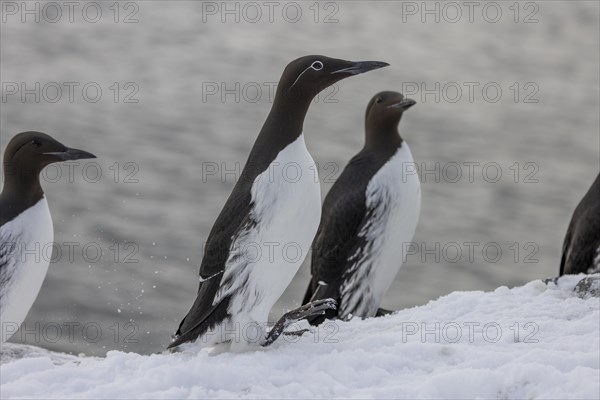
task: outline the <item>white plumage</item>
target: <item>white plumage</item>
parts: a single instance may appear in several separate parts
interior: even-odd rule
[[[253,206],[250,217],[258,223],[241,233],[234,239],[221,281],[221,285],[212,305],[218,304],[225,296],[232,295],[227,313],[232,316],[226,323],[226,331],[237,331],[249,326],[260,326],[264,336],[270,310],[289,284],[305,258],[318,228],[321,210],[320,186],[316,166],[306,147],[303,134],[282,150],[268,168],[255,179],[251,191]],[[211,338],[200,339],[211,344]],[[214,342],[220,342],[220,337],[214,337]],[[223,331],[221,326],[214,331]]]
[[[375,315],[383,297],[403,264],[405,247],[411,242],[417,225],[420,212],[421,198],[420,181],[416,174],[405,173],[414,165],[412,154],[406,142],[403,142],[401,147],[396,152],[373,177],[367,185],[366,198],[366,205],[370,218],[358,234],[366,240],[366,246],[350,257],[352,274],[350,279],[344,282],[341,288],[342,300],[338,316],[344,319],[350,316],[370,317]]]
[[[53,243],[53,225],[46,198],[42,197],[37,203],[0,227],[0,244],[1,248],[0,262],[3,266],[0,275],[0,321],[2,325],[2,343],[10,338],[9,334],[24,321],[40,290],[48,269],[50,255],[43,251]]]

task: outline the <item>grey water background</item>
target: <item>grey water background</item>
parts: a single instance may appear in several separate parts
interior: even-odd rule
[[[319,54],[355,60],[384,60],[392,66],[347,80],[317,98],[305,121],[306,144],[319,166],[323,197],[349,158],[362,147],[364,109],[371,96],[381,90],[413,90],[423,84],[439,96],[419,90],[411,96],[419,103],[404,116],[400,129],[419,165],[440,175],[421,173],[423,205],[414,241],[420,251],[408,258],[387,294],[383,306],[396,309],[420,305],[456,290],[492,290],[502,285],[513,286],[557,274],[563,237],[573,210],[599,171],[599,3],[595,1],[544,1],[519,3],[518,23],[510,3],[499,2],[502,18],[493,24],[494,10],[476,9],[470,22],[466,7],[457,21],[451,9],[436,22],[430,14],[423,23],[421,11],[412,16],[402,2],[321,2],[316,22],[313,2],[297,2],[303,14],[295,24],[280,12],[287,3],[277,3],[272,23],[262,2],[262,18],[254,24],[252,9],[239,17],[207,14],[207,3],[183,1],[138,1],[130,5],[119,3],[120,13],[115,24],[113,2],[102,3],[102,18],[94,24],[85,20],[77,7],[72,24],[66,12],[58,22],[25,20],[5,12],[0,28],[2,98],[0,117],[1,151],[13,135],[24,130],[43,130],[66,144],[96,153],[98,162],[85,170],[87,163],[67,167],[46,170],[43,186],[47,194],[62,255],[51,264],[45,283],[24,325],[12,340],[64,351],[100,355],[112,349],[149,353],[162,351],[195,297],[203,242],[235,182],[234,168],[241,168],[271,105],[267,87],[277,80],[288,61],[305,54]],[[309,277],[307,261],[272,311],[272,319],[300,303]],[[58,83],[64,91],[55,103],[56,89],[49,85],[37,103],[31,94],[22,99],[7,82],[28,85]],[[221,98],[220,84],[232,89],[240,82],[239,100],[232,93]],[[502,174],[495,183],[495,169],[482,173],[483,164],[499,167]],[[65,82],[79,83],[70,102]],[[95,82],[85,99],[81,88]],[[69,243],[74,243],[74,260],[68,258]],[[103,97],[91,103],[98,85]],[[122,22],[130,13],[137,23]],[[475,87],[472,100],[466,82]],[[76,324],[72,338],[67,325]],[[494,102],[497,86],[503,92]],[[96,262],[96,249],[104,253]],[[216,84],[218,95],[210,95]]]

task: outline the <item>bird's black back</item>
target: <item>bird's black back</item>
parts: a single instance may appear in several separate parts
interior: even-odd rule
[[[232,245],[238,236],[257,224],[251,213],[253,207],[251,191],[254,182],[258,176],[266,170],[279,153],[301,134],[305,110],[299,109],[288,113],[271,111],[252,149],[238,181],[216,220],[211,230],[206,243],[200,269],[200,283],[197,297],[192,307],[181,323],[176,333],[176,340],[171,343],[169,347],[174,347],[182,343],[195,340],[200,335],[226,318],[229,299],[226,295],[219,304],[212,304],[222,283],[221,281]]]
[[[600,172],[593,184],[575,209],[566,234],[563,246],[563,253],[561,258],[560,275],[569,274],[586,273],[592,266],[597,250],[600,245]]]
[[[351,159],[327,195],[323,205],[321,219],[317,234],[313,242],[312,250],[311,267],[312,278],[306,293],[303,303],[320,299],[333,298],[340,304],[341,298],[340,290],[350,266],[349,259],[357,250],[365,247],[365,239],[357,236],[368,219],[369,211],[366,205],[366,190],[371,179],[396,152],[401,143],[397,146],[391,146],[375,148],[365,148]],[[334,318],[338,315],[336,310],[329,310],[325,316],[308,320],[312,324],[320,324],[324,318]],[[320,285],[319,282],[324,282],[328,285]]]

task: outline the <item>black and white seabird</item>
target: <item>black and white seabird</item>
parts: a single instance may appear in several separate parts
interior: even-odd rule
[[[0,320],[3,325],[2,334],[2,342],[6,341],[14,331],[24,320],[38,294],[46,274],[49,264],[47,258],[31,252],[53,243],[53,225],[47,202],[40,183],[39,175],[43,168],[49,164],[62,161],[95,158],[91,153],[67,147],[46,134],[38,132],[24,132],[16,135],[9,143],[5,151],[3,163],[4,169],[4,185],[0,197]],[[8,329],[6,324],[12,324],[13,328]]]
[[[415,104],[414,100],[406,98],[400,93],[385,91],[374,96],[367,106],[365,123],[366,137],[364,148],[351,159],[325,198],[320,224],[313,245],[311,269],[312,277],[303,303],[331,297],[338,302],[337,310],[327,310],[326,314],[310,318],[309,323],[317,325],[327,318],[347,319],[353,316],[364,318],[376,316],[383,297],[403,263],[403,247],[412,240],[420,214],[421,196],[419,177],[415,174],[413,157],[407,143],[399,136],[398,125],[404,112]]]
[[[229,341],[233,348],[250,344],[269,344],[274,340],[272,335],[282,333],[281,324],[266,336],[266,326],[270,309],[288,286],[305,257],[318,226],[321,208],[320,187],[315,164],[305,145],[303,133],[303,121],[314,96],[339,80],[389,65],[381,62],[353,62],[316,55],[299,58],[287,65],[280,79],[272,108],[255,142],[241,175],[209,234],[200,268],[200,284],[196,299],[190,310],[180,324],[170,348],[195,340],[205,346]],[[288,314],[281,320],[289,322],[317,313],[335,305],[328,299]],[[260,329],[259,338],[244,332],[250,327]]]
[[[563,249],[560,267],[560,276],[565,274],[592,273],[600,272],[600,172],[591,187],[579,203],[574,212],[571,220],[564,240]]]

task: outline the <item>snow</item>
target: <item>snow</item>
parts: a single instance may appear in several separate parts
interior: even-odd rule
[[[591,285],[577,285],[584,276],[568,276],[547,284],[538,280],[518,288],[501,287],[492,292],[455,292],[423,306],[404,310],[385,317],[332,323],[299,338],[284,338],[267,348],[250,349],[243,352],[201,351],[192,346],[182,353],[142,355],[112,351],[104,358],[64,355],[29,346],[4,344],[0,369],[0,398],[332,398],[459,398],[600,399],[600,300],[598,296],[598,274]],[[578,293],[576,286],[585,290]]]

